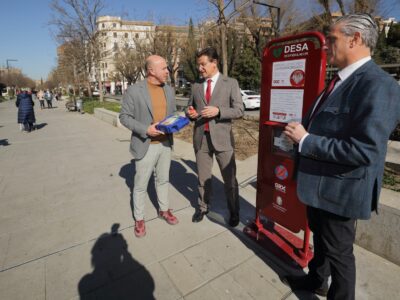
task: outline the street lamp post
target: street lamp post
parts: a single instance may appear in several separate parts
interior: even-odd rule
[[[7,85],[10,86],[11,84],[10,80],[10,76],[9,72],[10,74],[9,68],[10,70],[9,62],[12,61],[19,61],[16,59],[6,59],[7,75],[7,80],[8,82]],[[8,91],[8,89],[10,88],[7,88],[7,93]],[[15,89],[13,89],[14,91],[15,93]]]
[[[253,3],[269,7],[269,8],[273,8],[277,9],[277,24],[275,32],[275,34],[278,38],[279,34],[280,20],[280,12],[281,8],[277,6],[267,4],[259,1],[253,0]]]
[[[9,66],[10,68],[9,63],[11,61],[19,61],[16,59],[6,59],[6,63],[8,75],[9,75]]]

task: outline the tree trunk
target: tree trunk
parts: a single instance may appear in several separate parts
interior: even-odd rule
[[[100,75],[99,86],[99,98],[100,102],[103,102],[104,101],[103,90],[103,86],[101,78],[101,77]]]
[[[224,0],[219,0],[218,4],[219,6],[219,21],[220,25],[221,43],[221,48],[222,54],[221,52],[222,60],[223,73],[226,77],[228,75],[227,62],[227,50],[226,27],[226,23],[224,14],[223,9],[224,11]]]

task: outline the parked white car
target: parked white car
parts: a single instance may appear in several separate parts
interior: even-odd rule
[[[254,91],[250,90],[241,90],[241,93],[243,101],[244,109],[259,109],[260,107],[260,94]]]

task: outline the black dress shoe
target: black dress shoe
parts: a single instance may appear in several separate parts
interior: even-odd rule
[[[236,227],[239,223],[239,215],[234,214],[233,216],[232,214],[229,220],[229,225],[232,227]]]
[[[208,214],[208,209],[207,211],[203,211],[197,210],[193,216],[192,218],[192,222],[197,223],[197,222],[201,222],[203,219],[204,215]]]
[[[286,276],[281,278],[282,283],[283,283],[288,286],[294,291],[299,290],[308,291],[315,294],[325,297],[327,296],[329,288],[328,284],[326,282],[322,283],[322,284],[315,279],[310,276],[304,275],[306,276]]]

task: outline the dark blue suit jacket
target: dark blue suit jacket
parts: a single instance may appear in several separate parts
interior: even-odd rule
[[[377,208],[381,186],[388,140],[391,133],[400,121],[400,88],[397,82],[371,60],[359,68],[336,89],[332,93],[319,109],[309,125],[308,121],[310,112],[304,117],[303,124],[310,134],[303,142],[299,160],[297,188],[299,198],[304,204],[331,212],[341,216],[357,219],[366,219],[370,218],[371,211]]]

